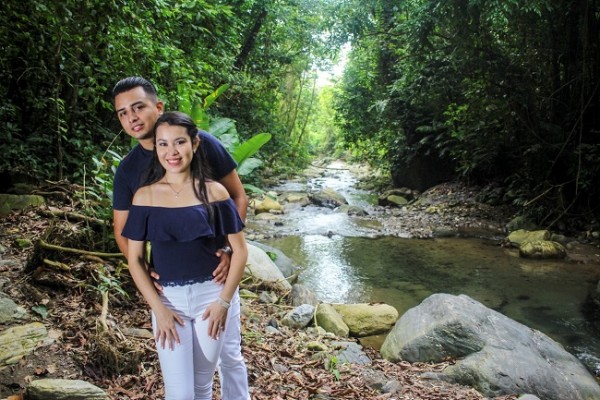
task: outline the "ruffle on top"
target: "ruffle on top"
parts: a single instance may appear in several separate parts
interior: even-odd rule
[[[228,199],[211,203],[208,205],[214,209],[214,221],[211,225],[207,208],[204,204],[176,208],[132,205],[130,209],[126,224],[122,232],[122,236],[139,241],[168,241],[183,242],[192,241],[202,237],[212,238],[240,232],[244,226],[232,199]]]

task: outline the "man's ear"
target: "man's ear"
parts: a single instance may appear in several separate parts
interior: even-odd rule
[[[156,107],[160,116],[163,113],[164,103],[160,100],[158,100],[156,104]]]

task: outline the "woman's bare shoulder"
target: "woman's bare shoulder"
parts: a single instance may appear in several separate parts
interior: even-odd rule
[[[143,186],[138,189],[135,194],[132,201],[132,205],[144,206],[148,206],[152,205],[152,185],[148,186]]]
[[[228,199],[230,197],[228,191],[223,185],[216,181],[207,181],[206,185],[208,197],[209,202],[216,202]]]

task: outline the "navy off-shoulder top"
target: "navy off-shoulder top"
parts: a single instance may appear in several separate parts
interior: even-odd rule
[[[139,241],[149,241],[151,245],[151,260],[156,271],[160,276],[159,283],[164,286],[175,286],[208,281],[213,279],[212,274],[219,262],[219,258],[214,253],[225,244],[226,235],[240,232],[244,226],[232,199],[214,202],[209,205],[214,211],[214,220],[211,225],[207,208],[203,204],[176,208],[132,205],[130,209],[126,224],[122,232],[122,236]]]

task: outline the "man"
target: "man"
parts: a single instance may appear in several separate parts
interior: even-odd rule
[[[128,252],[128,239],[121,235],[126,222],[133,197],[152,159],[154,146],[153,129],[156,121],[163,111],[163,102],[159,100],[154,85],[145,79],[138,77],[128,77],[118,82],[113,89],[113,102],[119,120],[126,133],[133,138],[137,139],[138,143],[121,162],[116,172],[113,185],[113,225],[115,239],[120,250],[127,258]],[[247,199],[246,194],[236,170],[237,165],[220,142],[208,133],[200,131],[200,145],[204,150],[212,170],[212,178],[218,181],[226,188],[234,202],[243,221],[245,221],[247,212]],[[221,380],[222,400],[249,400],[247,380],[241,383],[235,376],[247,376],[246,366],[240,351],[240,331],[227,331],[219,365],[219,373]],[[229,263],[228,248],[223,248],[216,254],[222,259],[214,274],[216,282],[223,283],[227,275]],[[243,368],[244,374],[240,373]]]

